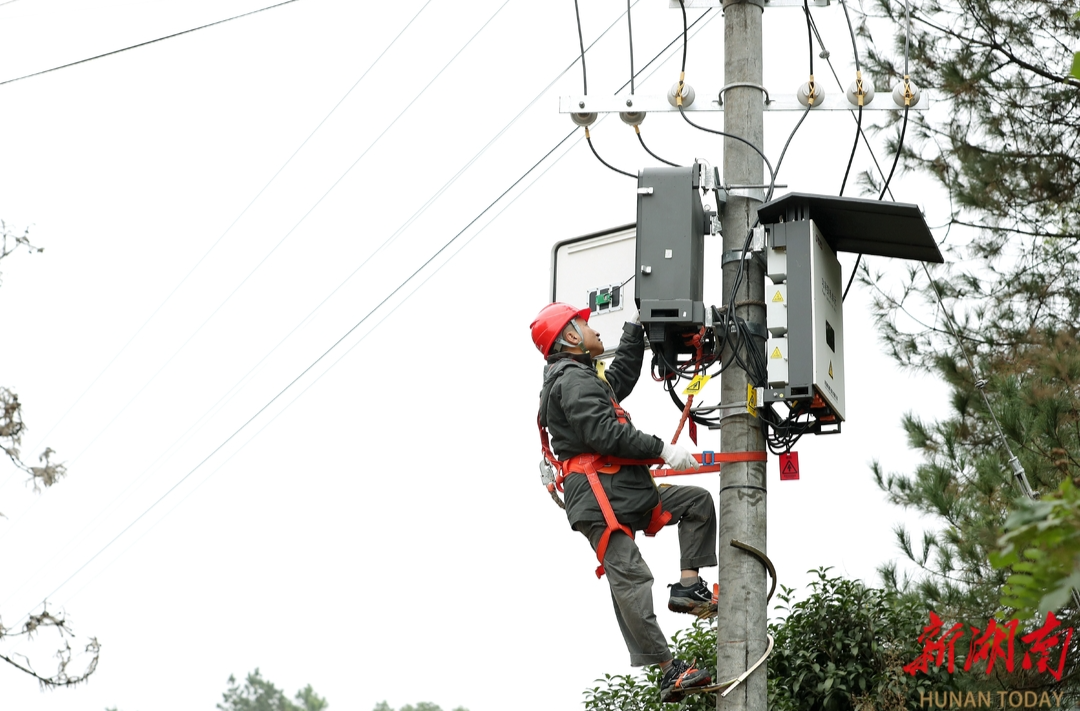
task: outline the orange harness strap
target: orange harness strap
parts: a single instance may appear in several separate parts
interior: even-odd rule
[[[624,465],[643,465],[647,466],[666,463],[661,459],[630,459],[590,453],[580,454],[564,461],[558,460],[551,449],[548,435],[538,413],[537,421],[544,456],[558,471],[555,482],[547,485],[550,492],[556,488],[563,492],[563,482],[570,473],[584,474],[599,505],[607,527],[602,536],[596,550],[597,558],[600,564],[595,571],[598,579],[605,573],[603,563],[611,534],[616,531],[621,531],[633,539],[635,535],[632,529],[618,521],[599,478],[599,474],[614,474]],[[721,453],[708,452],[693,455],[702,465],[697,469],[680,470],[664,469],[653,470],[651,474],[655,477],[720,472],[721,462],[749,461],[766,461],[766,452]],[[672,513],[664,510],[661,501],[652,511],[650,520],[644,532],[648,536],[653,536],[671,521]],[[629,422],[628,415],[615,399],[610,398],[620,425]]]

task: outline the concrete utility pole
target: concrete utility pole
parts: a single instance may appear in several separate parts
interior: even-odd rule
[[[717,646],[717,682],[737,677],[764,654],[767,644],[766,573],[762,562],[754,555],[730,545],[733,538],[766,553],[766,462],[744,462],[724,464],[720,479],[719,504],[719,594]],[[725,86],[741,83],[763,85],[762,55],[763,0],[724,0],[725,26]],[[722,381],[721,452],[765,451],[765,444],[757,421],[745,409],[749,374],[735,367],[725,370]],[[765,190],[733,188],[722,216],[724,303],[727,307],[744,243]],[[762,89],[735,85],[723,94],[725,132],[742,137],[764,151]],[[766,184],[762,157],[743,142],[724,138],[723,181],[728,187]],[[747,259],[743,279],[735,299],[738,314],[748,322],[751,332],[765,334],[764,269],[756,259]],[[763,665],[725,698],[717,694],[717,708],[729,711],[765,711],[767,704],[766,672]],[[764,349],[764,339],[755,339],[751,347]]]

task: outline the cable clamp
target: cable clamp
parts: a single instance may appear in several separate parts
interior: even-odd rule
[[[861,70],[857,70],[856,75],[856,94],[858,101],[858,107],[864,107],[864,98],[866,94],[863,84]]]
[[[678,87],[676,94],[676,107],[682,107],[683,103],[683,91],[685,75],[685,71],[681,71],[680,75]]]
[[[907,107],[911,106],[914,95],[911,85],[909,75],[904,75],[904,91],[903,95],[904,101],[904,106]]]
[[[813,106],[815,101],[817,97],[816,92],[816,88],[815,79],[813,74],[809,75],[808,88],[808,95],[807,99],[809,106]]]

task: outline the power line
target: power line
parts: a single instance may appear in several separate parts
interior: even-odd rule
[[[325,116],[236,217],[232,222],[173,289],[106,365],[45,435],[41,437],[39,443],[45,441],[66,418],[146,327],[230,232],[256,202],[356,88],[408,29],[430,3],[432,0],[428,0],[417,12]]]
[[[263,257],[232,291],[195,330],[141,388],[94,437],[72,461],[77,460],[104,434],[127,409],[156,379],[217,314],[293,233],[316,209],[326,198],[415,103],[435,82],[495,18],[511,0],[505,0],[502,4],[425,86],[362,153],[334,182],[274,246]]]
[[[433,270],[401,301],[394,306],[366,333],[362,336],[321,373],[317,376],[287,404],[271,418],[190,491],[156,522],[149,527],[113,560],[64,601],[63,605],[67,604],[79,594],[103,573],[117,560],[146,536],[155,526],[166,518],[191,496],[218,471],[241,451],[355,349],[399,308],[477,237],[492,224],[510,207],[576,146],[577,141],[553,161],[527,186],[511,200],[485,225],[470,236],[458,251]],[[450,241],[453,242],[496,204],[539,165],[573,135],[576,129],[566,136],[539,161],[497,198]],[[415,273],[405,281],[411,280]]]
[[[106,57],[180,36],[225,23],[289,4],[298,0],[285,0],[276,4],[258,9],[193,28],[126,47],[48,69],[43,70],[16,78],[0,81],[0,86],[49,73]],[[8,0],[13,3],[16,0]]]
[[[58,591],[72,579],[80,572],[84,569],[95,559],[102,553],[111,546],[140,520],[151,510],[157,506],[162,501],[173,491],[196,471],[200,468],[219,451],[230,441],[234,438],[242,431],[264,411],[275,401],[283,394],[288,390],[328,354],[332,351],[353,332],[369,318],[373,314],[386,303],[399,291],[411,281],[417,275],[432,262],[444,251],[451,245],[466,231],[480,219],[488,212],[504,197],[526,178],[529,174],[533,171],[541,164],[553,153],[572,136],[576,128],[575,128],[562,139],[539,160],[520,177],[505,190],[491,203],[485,208],[475,217],[460,231],[452,238],[445,244],[441,248],[419,267],[396,288],[386,297],[378,304],[354,326],[328,349],[321,355],[299,375],[295,378],[281,391],[257,412],[250,418],[238,429],[224,441],[212,452],[206,457],[183,477],[177,482],[168,490],[163,494],[152,504],[145,510],[134,520],[129,524],[119,533],[115,536],[104,546],[79,568],[66,579],[51,593],[44,599],[47,599],[53,596]],[[332,368],[346,355],[362,341],[366,336],[370,334],[370,330],[367,335],[366,333],[357,343],[352,346],[333,364],[322,374],[311,383],[296,398],[283,408],[282,413],[286,409],[302,395],[309,388],[319,379],[327,372]],[[650,66],[665,52],[678,40],[677,36],[676,39],[671,42],[666,46],[637,73],[640,74],[642,73]],[[380,324],[394,312],[406,300],[417,290],[415,290],[409,294],[403,301],[398,304],[372,328],[372,330]],[[435,269],[433,273],[428,276],[421,284],[417,286],[418,290],[421,286],[444,266],[457,254],[450,256],[452,257]],[[552,85],[571,68],[576,63],[576,59],[565,69],[563,71],[556,79],[552,81]],[[590,48],[598,42],[615,23],[611,23],[613,24],[593,42],[590,46]],[[551,85],[547,88],[531,102],[529,106],[530,106],[534,103],[549,89]],[[276,415],[259,430],[260,432],[274,420],[280,414],[280,412]],[[462,171],[459,171],[459,175],[466,169],[475,161],[475,157],[473,161],[472,161],[463,168]],[[648,78],[660,68],[659,66],[651,72],[646,78]],[[219,467],[212,472],[207,478],[222,467],[225,462],[223,462]],[[480,233],[478,232],[466,242],[466,245]],[[316,307],[316,310],[321,307],[324,302],[329,299],[329,295],[320,305]],[[130,549],[139,539],[136,539],[125,551]],[[628,81],[626,85],[625,83],[618,91],[620,91],[626,87],[629,83]],[[500,215],[509,205],[508,205],[498,212]],[[314,312],[308,315],[301,324],[309,318]],[[499,135],[501,135],[510,126],[508,125]],[[235,452],[228,458],[231,459],[239,450],[238,448],[237,452]],[[344,285],[344,281],[338,288],[334,290],[336,292],[340,287]],[[702,29],[709,23],[707,22],[700,28]],[[245,441],[245,444],[241,446],[241,450],[247,444]],[[80,591],[87,586],[85,585],[79,589]],[[544,172],[546,173],[548,169],[553,166],[549,166]],[[150,529],[146,529],[148,530],[141,535],[145,535]],[[555,161],[556,162],[562,158],[565,154]],[[247,441],[250,442],[252,438],[253,440],[255,435]],[[520,193],[519,195],[513,199],[516,201],[517,197],[520,197]],[[484,150],[492,144],[489,143]],[[428,205],[425,205],[423,209],[426,209]],[[170,512],[176,508],[174,505],[174,509],[170,509]],[[615,22],[619,22],[617,20],[621,18],[617,18]],[[330,296],[332,296],[334,292],[332,292]],[[515,117],[514,121],[518,120]],[[447,186],[444,186],[444,191]],[[433,200],[428,202],[430,204]],[[524,113],[525,109],[521,112]],[[355,275],[356,271],[352,274]],[[286,340],[287,338],[290,336],[286,336]],[[188,495],[190,497],[190,491]],[[247,378],[246,374],[244,377]],[[530,107],[527,106],[526,109]],[[496,214],[496,219],[498,216]],[[296,327],[298,328],[300,324]],[[275,345],[275,350],[277,347]],[[265,360],[265,355],[263,360]],[[226,462],[229,460],[227,458]],[[180,502],[176,505],[178,506]],[[512,200],[510,204],[512,204]],[[486,229],[486,227],[482,229]],[[349,278],[351,278],[351,274]],[[296,330],[294,327],[294,331]],[[280,346],[280,342],[278,345]],[[186,496],[184,500],[186,500]]]
[[[106,550],[167,497],[200,468],[247,427],[362,325],[380,308],[392,298],[459,238],[467,230],[573,135],[576,128],[569,133],[464,227],[433,254],[356,323],[238,428],[123,529],[50,593],[45,599],[51,597]]]
[[[320,309],[378,253],[402,233],[440,197],[495,143],[565,75],[578,62],[576,57],[478,152],[464,165],[385,241],[300,321],[246,373],[154,462],[122,491],[58,553],[54,556],[9,596],[9,600],[31,580],[37,576],[76,541],[81,540],[85,531],[92,526],[133,486],[151,471],[156,463],[177,446],[201,422],[235,393],[236,389]],[[589,45],[586,51],[590,50],[622,19],[621,14]],[[14,523],[4,534],[0,534],[0,540],[13,528]],[[634,0],[635,5],[641,0]]]

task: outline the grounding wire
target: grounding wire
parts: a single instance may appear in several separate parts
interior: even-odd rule
[[[337,286],[252,367],[213,405],[155,461],[123,490],[57,554],[47,562],[25,582],[35,577],[48,566],[74,542],[82,539],[82,534],[119,500],[126,492],[152,470],[155,464],[169,452],[176,448],[187,435],[225,401],[245,381],[281,346],[295,333],[350,280],[380,251],[403,232],[444,193],[500,138],[560,80],[577,62],[579,58],[575,58],[544,88],[446,183],[438,190],[376,250]],[[613,21],[588,47],[587,51],[592,49],[620,20],[621,16]],[[0,537],[1,540],[14,526],[10,526]],[[642,71],[655,61],[655,57]],[[5,602],[0,602],[0,606],[4,606]],[[10,594],[17,594],[18,589]],[[634,0],[634,4],[640,1]]]
[[[45,441],[66,418],[92,388],[140,334],[236,225],[270,186],[336,111],[347,98],[402,36],[429,4],[433,0],[428,0],[417,12],[325,116],[236,217],[232,222],[136,331],[69,407],[66,411],[40,440]]]
[[[225,23],[289,4],[298,0],[285,0],[278,3],[200,26],[154,39],[73,62],[14,78],[0,81],[0,86],[49,73],[92,61],[180,36]]]
[[[505,190],[480,213],[424,262],[311,363],[238,428],[123,529],[53,590],[45,599],[52,597],[69,582],[159,504],[169,495],[247,427],[360,327],[377,311],[406,286],[423,270],[455,242],[458,238],[563,144],[573,136],[577,129],[575,128],[562,139],[538,161]]]
[[[149,386],[220,311],[293,233],[316,209],[323,201],[360,162],[368,153],[412,106],[435,82],[495,18],[511,0],[505,0],[488,19],[393,120],[363,152],[336,180],[256,265],[233,290],[195,330],[173,354],[113,418],[72,461],[76,460],[93,445]]]
[[[536,167],[541,163],[547,158],[556,150],[557,150],[559,146],[563,145],[570,137],[573,133],[573,131],[572,131],[568,134],[553,147],[541,160],[537,162],[537,164],[533,166],[524,174],[516,180],[515,181],[507,190],[504,190],[496,200],[486,207],[487,208],[471,220],[472,221],[459,232],[455,238],[451,239],[447,244],[443,246],[441,250],[437,252],[425,263],[411,276],[393,292],[389,295],[388,294],[387,298],[382,300],[379,305],[365,316],[364,319],[365,320],[373,313],[379,308],[396,293],[396,292],[401,290],[401,287],[405,285],[411,278],[415,277],[418,272],[425,266],[426,266],[431,263],[432,260],[439,254],[444,251],[449,244],[453,243],[457,238],[461,236],[461,232],[462,233],[474,224],[476,223],[476,220],[480,219],[484,214],[488,212],[491,208],[493,206],[500,200],[517,185],[522,182],[522,181],[532,171],[536,170]],[[193,469],[189,473],[185,475],[184,479],[181,479],[181,481],[175,484],[156,501],[149,507],[151,508],[156,507],[160,502],[163,499],[175,489],[182,482],[189,477],[191,476],[189,475],[195,471],[193,470],[200,468],[204,462],[212,457],[218,451],[219,451],[222,446],[225,446],[226,443],[233,438],[243,429],[253,420],[257,417],[259,413],[256,413],[253,417],[246,422],[245,423],[241,428],[232,434],[229,439],[219,445],[216,450],[206,457],[198,466]],[[102,550],[99,550],[96,554],[95,552],[94,558],[101,553],[104,552],[105,549],[109,547],[127,531],[137,522],[137,520],[143,518],[146,513],[150,511],[149,510],[148,508],[147,510],[140,514],[139,515],[138,519],[137,519],[130,524],[125,527],[122,532],[115,537],[111,540],[108,543]],[[667,51],[667,49],[670,49],[672,44],[674,44],[678,39],[678,37],[677,37],[668,44],[655,56],[641,69],[637,72],[639,76],[641,72],[643,72],[659,58],[663,53]],[[88,561],[82,565],[76,572],[71,574],[67,579],[56,588],[50,595],[46,596],[45,600],[49,600],[47,599],[54,594],[61,588],[65,585],[67,585],[67,582],[74,577],[86,567],[86,565],[88,565],[93,561]],[[551,83],[553,83],[563,76],[568,71],[573,64],[572,62],[567,68],[568,69],[564,69],[562,73]],[[328,353],[330,349],[331,350],[332,350],[339,344],[341,340],[345,339],[349,334],[347,332],[346,336],[342,336],[342,338],[338,340],[335,346],[326,351]],[[605,32],[601,35],[590,45],[590,49],[592,49],[592,46],[601,38],[603,38],[604,34],[609,30],[605,30]],[[321,358],[317,360],[310,366],[306,369],[308,370],[321,360],[325,356],[325,352]],[[271,403],[267,403],[259,412],[262,412],[262,410],[266,410],[266,406],[267,407],[273,402],[271,399]],[[700,20],[707,12],[702,14],[702,17],[698,17],[698,21],[694,22],[694,24],[697,24]],[[626,84],[623,84],[619,90],[617,91],[623,91],[621,90],[625,89]],[[296,376],[298,377],[293,380],[293,383],[301,377],[302,377],[303,373],[301,373],[300,376]],[[274,399],[279,398],[282,393],[277,394]],[[292,383],[288,385],[290,386],[286,386],[285,390],[286,390],[290,387],[292,387]],[[357,326],[354,326],[352,331],[354,331],[356,327],[360,325],[361,324],[357,324]],[[535,103],[537,99],[534,99],[534,103]],[[441,265],[438,269],[442,269]],[[628,282],[631,280],[627,279],[626,281]],[[394,309],[398,308],[395,305]],[[616,22],[618,22],[618,18],[617,17]],[[558,159],[561,161],[562,157]],[[635,0],[635,5],[636,3],[637,0]],[[509,130],[509,125],[507,127]],[[501,213],[503,211],[500,211],[500,215]],[[610,29],[610,26],[607,28]],[[614,23],[612,23],[612,27]],[[706,25],[709,23],[705,23]],[[549,84],[549,88],[550,90],[550,86]],[[310,319],[310,315],[309,313],[309,317]],[[650,75],[651,77],[651,72]],[[565,152],[564,155],[565,157]],[[471,237],[470,240],[472,239]],[[306,370],[305,373],[307,372]]]

